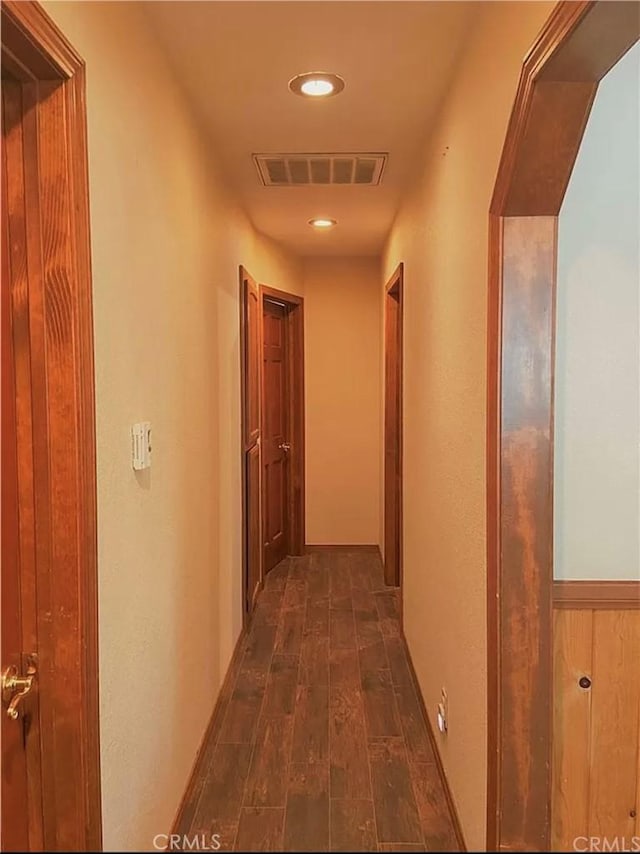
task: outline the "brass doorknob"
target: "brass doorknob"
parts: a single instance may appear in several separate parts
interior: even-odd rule
[[[35,680],[36,669],[34,661],[30,661],[27,670],[27,675],[23,676],[19,675],[17,667],[14,665],[9,666],[3,670],[1,680],[2,701],[7,705],[6,715],[13,720],[17,720],[19,716],[19,706],[22,700],[32,690]]]
[[[279,449],[283,450],[286,452],[290,451],[291,445],[288,443],[284,442],[278,445]]]

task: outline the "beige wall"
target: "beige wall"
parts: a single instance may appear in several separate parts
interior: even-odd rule
[[[308,544],[380,544],[380,421],[381,395],[379,366],[381,349],[381,306],[379,296],[380,261],[376,258],[312,258],[304,262],[306,445],[306,536]]]
[[[485,846],[486,738],[486,637],[485,480],[487,229],[489,203],[522,59],[554,5],[547,3],[490,3],[483,7],[441,111],[420,172],[399,212],[385,251],[385,280],[400,261],[405,261],[404,512],[404,613],[406,635],[432,722],[442,686],[448,690],[450,723],[448,736],[438,738],[442,757],[470,851]]]
[[[151,37],[140,6],[126,3],[46,3],[46,8],[87,62],[89,152],[94,297],[97,417],[102,785],[105,850],[153,850],[153,835],[169,831],[241,624],[240,471],[239,424],[238,264],[246,264],[254,276],[293,291],[299,287],[298,268],[272,244],[258,237],[227,195],[211,164],[210,144],[202,140],[164,60]],[[130,463],[130,424],[147,418],[153,423],[153,463],[150,472],[135,475]]]
[[[640,192],[640,42],[601,81],[562,207],[558,225],[558,261],[554,468],[554,573],[556,578],[640,579]]]

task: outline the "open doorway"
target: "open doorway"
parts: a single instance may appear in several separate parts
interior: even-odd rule
[[[289,555],[303,555],[305,550],[304,429],[304,319],[302,298],[256,283],[245,269],[240,267],[241,302],[242,465],[243,543],[243,611],[245,622],[252,613],[257,595],[268,572]]]
[[[2,850],[100,850],[101,836],[98,700],[96,518],[93,347],[89,242],[84,63],[36,2],[3,2],[2,12],[2,805]]]
[[[384,573],[386,585],[400,586],[402,575],[402,387],[403,365],[403,264],[400,264],[387,284],[385,290],[384,327],[385,381],[384,408]]]
[[[525,61],[501,159],[490,211],[490,241],[487,457],[488,675],[488,751],[487,850],[552,850],[567,829],[552,827],[553,775],[561,798],[567,793],[558,777],[558,751],[554,759],[553,676],[558,684],[568,672],[575,709],[584,714],[595,698],[586,660],[567,669],[554,651],[554,610],[557,627],[567,622],[558,610],[568,606],[628,610],[632,596],[638,597],[638,581],[627,593],[618,583],[603,596],[602,585],[589,582],[554,583],[554,433],[558,216],[600,81],[638,39],[640,20],[636,4],[612,2],[559,3]],[[633,783],[633,795],[620,795],[621,768],[615,752],[608,750],[617,765],[609,781],[601,773],[598,787],[616,799],[618,838],[637,832],[636,778],[637,752],[629,776]],[[606,693],[616,677],[626,692],[619,708],[635,708],[633,749],[637,751],[637,673],[628,668],[635,689],[618,677],[612,663],[623,659],[605,652],[607,676],[598,690]],[[584,827],[599,810],[601,818],[613,816],[604,800],[590,802],[581,816]],[[582,732],[590,733],[585,714],[573,727],[570,748],[575,756]],[[565,814],[582,799],[583,781],[570,787],[572,799],[562,804]],[[617,738],[621,727],[611,714],[603,717],[608,737]],[[613,835],[601,825],[590,836],[601,844],[613,843]],[[571,644],[577,650],[581,639],[591,651],[592,640],[573,634]],[[601,340],[594,334],[589,345],[597,349]],[[579,847],[581,836],[573,836],[569,843]]]

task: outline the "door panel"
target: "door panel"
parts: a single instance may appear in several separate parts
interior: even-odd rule
[[[572,851],[574,839],[627,840],[627,847],[640,834],[638,773],[640,759],[640,610],[633,608],[608,609],[593,601],[591,608],[557,608],[554,613],[554,691],[552,805],[552,851]],[[584,677],[588,677],[589,683],[579,684]]]
[[[5,132],[5,100],[19,98],[19,87],[3,81],[2,128],[2,278],[1,286],[2,336],[2,497],[2,666],[20,666],[22,645],[21,597],[19,573],[19,536],[15,368],[11,306],[12,298],[7,207],[7,136]],[[28,799],[26,751],[22,720],[10,721],[2,709],[2,850],[29,850],[27,803]],[[24,258],[24,244],[21,253]]]
[[[32,378],[28,268],[28,250],[23,128],[24,92],[34,90],[9,79],[2,80],[2,460],[2,667],[14,666],[22,677],[30,665],[29,655],[38,651],[32,425]],[[2,850],[19,850],[42,848],[42,812],[39,707],[37,686],[19,703],[17,720],[10,719],[2,708]]]
[[[243,427],[244,453],[244,504],[246,519],[244,536],[246,612],[251,615],[261,581],[261,561],[262,553],[260,444],[261,440],[260,409],[261,380],[260,305],[258,287],[252,278],[242,270],[243,330],[244,339],[242,348],[244,376]]]
[[[401,281],[386,292],[385,301],[385,524],[384,528],[385,540],[385,580],[388,585],[400,585],[401,555],[401,530],[402,470],[401,437],[402,425],[402,327]]]
[[[288,483],[289,401],[287,335],[287,313],[285,307],[266,299],[263,306],[263,393],[264,407],[263,430],[263,468],[265,513],[264,548],[264,565],[266,573],[289,553],[289,533],[288,528],[289,506]]]

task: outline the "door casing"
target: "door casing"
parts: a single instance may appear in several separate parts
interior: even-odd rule
[[[278,302],[286,307],[287,313],[289,402],[290,410],[288,419],[291,433],[288,474],[289,514],[289,553],[294,556],[305,554],[305,419],[304,394],[304,298],[264,285],[259,285],[260,324],[259,339],[259,350],[262,355],[262,308],[265,298]],[[243,444],[242,461],[242,535],[243,547],[242,592],[243,626],[247,625],[250,618],[253,604],[248,598],[248,568],[249,509],[252,498],[247,487],[245,453]],[[245,434],[247,386],[246,349],[247,337],[244,282],[251,276],[242,265],[240,271],[240,309],[242,438]],[[263,583],[262,536],[260,532],[260,588]],[[261,532],[263,511],[262,482],[259,491],[260,525]],[[263,390],[261,386],[260,393],[260,423],[262,423],[262,410]],[[262,461],[260,448],[260,471],[262,474]]]
[[[393,586],[402,586],[403,520],[402,505],[403,495],[403,312],[404,266],[401,262],[387,283],[385,289],[384,318],[384,352],[385,364],[384,407],[384,568],[385,584]]]
[[[640,30],[639,4],[611,0],[588,2],[559,2],[524,61],[490,207],[489,244],[487,422],[488,793],[487,804],[487,851],[550,851],[551,831],[553,505],[553,426],[557,220],[599,81],[637,40]]]
[[[18,204],[10,198],[7,211],[9,232],[21,224],[26,234],[27,286],[20,294],[12,287],[12,326],[22,323],[29,335],[14,343],[18,360],[29,347],[30,371],[16,383],[15,396],[31,408],[31,429],[18,435],[19,510],[23,520],[20,547],[31,548],[37,589],[36,636],[39,665],[37,695],[39,712],[41,804],[31,806],[30,847],[43,846],[44,850],[100,850],[102,846],[99,746],[95,426],[93,346],[84,62],[38,3],[7,0],[1,5],[3,69],[20,82],[29,107],[20,123],[26,198]],[[32,818],[41,809],[40,829]]]

